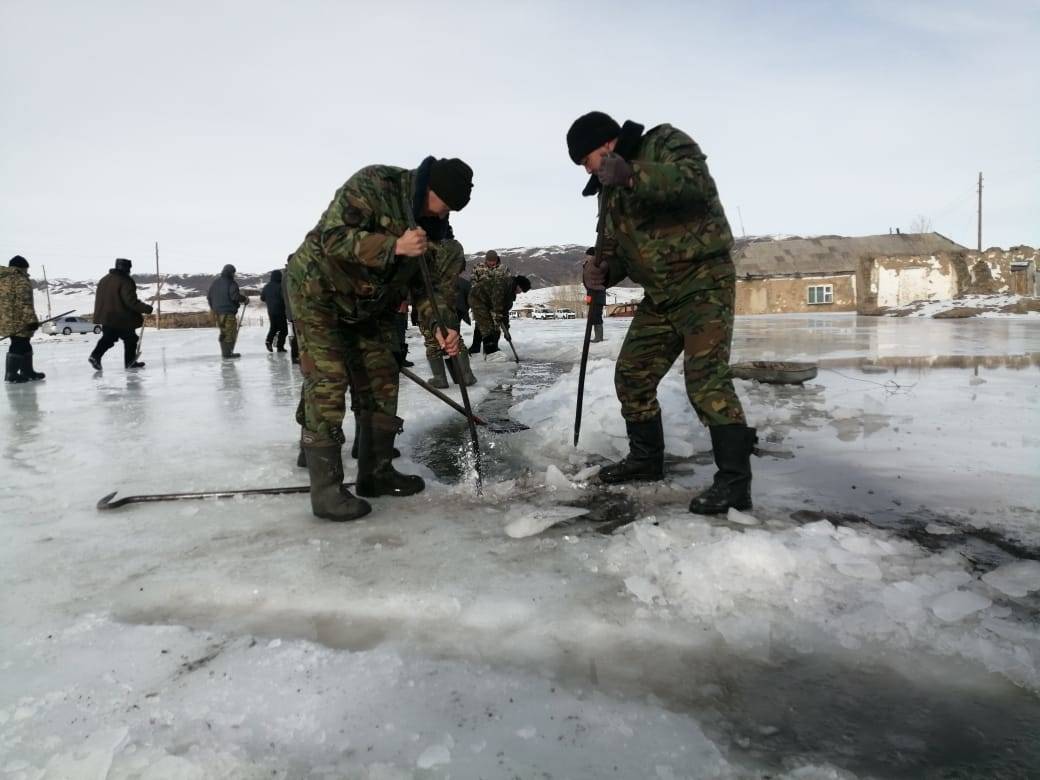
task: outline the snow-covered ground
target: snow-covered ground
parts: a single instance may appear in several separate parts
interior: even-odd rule
[[[972,294],[953,299],[926,301],[916,301],[908,305],[885,311],[886,316],[949,317],[955,314],[959,317],[1012,317],[1019,316],[1040,317],[1040,302],[1037,298],[1011,294]]]
[[[623,452],[625,438],[612,383],[612,362],[630,320],[606,320],[607,341],[592,346],[580,447],[570,446],[583,321],[517,321],[512,333],[524,364],[473,359],[480,383],[469,392],[480,411],[506,409],[530,431],[481,438],[486,457],[483,495],[462,464],[466,430],[458,415],[410,383],[402,388],[401,469],[424,474],[429,489],[411,499],[378,499],[364,520],[339,526],[312,518],[306,496],[134,505],[103,513],[94,508],[100,496],[303,484],[307,475],[295,466],[299,375],[284,356],[265,353],[261,328],[243,330],[240,361],[220,363],[214,330],[147,331],[142,371],[124,373],[114,350],[99,376],[85,362],[95,337],[36,338],[36,365],[47,381],[3,388],[0,504],[5,543],[0,548],[0,776],[7,778],[347,777],[351,778],[1030,777],[1040,772],[1040,325],[1035,318],[946,320],[789,315],[738,319],[733,360],[806,359],[820,363],[819,377],[800,388],[737,382],[765,454],[755,459],[754,510],[714,519],[687,513],[689,495],[710,481],[709,441],[689,408],[677,369],[662,382],[670,473],[661,484],[605,492],[589,484],[590,464]],[[577,508],[635,521],[609,536],[581,517],[531,536],[524,534]],[[415,371],[426,374],[416,330],[411,330]]]

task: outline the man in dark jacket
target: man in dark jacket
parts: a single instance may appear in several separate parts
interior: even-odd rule
[[[5,382],[18,383],[43,379],[45,374],[33,370],[32,360],[33,352],[30,340],[38,325],[38,319],[34,307],[32,285],[28,273],[29,262],[18,254],[10,260],[8,267],[0,268],[0,337],[10,336],[10,346],[6,357]]]
[[[110,271],[97,285],[93,320],[102,326],[102,335],[88,359],[94,370],[102,370],[101,359],[105,352],[121,339],[124,344],[124,364],[126,368],[140,368],[146,364],[137,360],[138,336],[134,330],[143,324],[142,314],[151,314],[154,307],[139,300],[137,296],[137,285],[130,275],[132,263],[129,259],[118,258]]]
[[[269,321],[269,329],[265,343],[268,351],[272,352],[272,344],[275,343],[278,352],[285,353],[285,343],[288,330],[285,299],[282,287],[282,270],[273,270],[270,280],[263,288],[260,297],[261,301],[266,303]]]
[[[238,285],[234,278],[236,270],[232,264],[224,265],[221,273],[210,286],[207,297],[210,308],[214,313],[219,331],[219,341],[223,359],[239,358],[240,354],[233,351],[237,341],[238,329],[237,313],[240,305],[245,306],[248,302],[248,298],[240,293]]]

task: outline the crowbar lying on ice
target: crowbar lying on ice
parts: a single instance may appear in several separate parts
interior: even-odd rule
[[[188,500],[233,498],[237,496],[264,495],[275,495],[309,493],[309,486],[298,486],[267,488],[236,490],[154,494],[126,496],[113,500],[118,491],[114,491],[101,498],[97,504],[97,510],[109,510],[133,503],[143,503]],[[344,484],[348,486],[354,486],[353,482]]]

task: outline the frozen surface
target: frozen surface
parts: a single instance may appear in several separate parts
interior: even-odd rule
[[[100,376],[85,361],[95,337],[38,338],[36,362],[46,382],[5,387],[0,412],[0,510],[5,536],[0,552],[0,772],[4,778],[419,777],[805,777],[1031,776],[1040,769],[1040,513],[1040,323],[1028,317],[951,321],[786,316],[739,319],[733,359],[813,359],[820,375],[802,388],[737,383],[765,455],[755,459],[754,510],[713,519],[687,513],[689,496],[712,479],[708,438],[689,408],[678,372],[662,383],[669,468],[664,483],[606,491],[591,482],[598,464],[626,449],[610,363],[630,321],[607,319],[607,341],[592,346],[580,447],[571,444],[582,321],[517,322],[512,330],[524,364],[473,360],[480,382],[469,394],[481,411],[504,410],[533,429],[508,436],[484,436],[485,490],[478,496],[464,460],[465,427],[455,413],[407,382],[402,389],[401,469],[423,474],[429,489],[407,500],[379,499],[371,516],[344,526],[314,520],[305,496],[139,505],[98,513],[100,496],[302,484],[307,476],[296,465],[298,374],[285,357],[266,354],[259,327],[243,330],[240,362],[220,363],[214,330],[147,332],[143,371],[124,373],[113,350]],[[611,536],[595,532],[595,520],[631,520]]]

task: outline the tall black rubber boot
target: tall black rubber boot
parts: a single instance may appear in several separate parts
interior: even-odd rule
[[[603,331],[603,327],[602,323],[597,325],[593,325],[593,338],[589,341],[592,343],[598,343],[604,341]]]
[[[350,521],[368,514],[371,510],[370,504],[362,499],[356,497],[342,484],[344,475],[342,461],[341,445],[312,446],[304,442],[303,447],[306,451],[306,462],[310,479],[310,494],[313,514],[319,518],[335,521]]]
[[[458,355],[458,360],[462,370],[463,376],[463,381],[467,387],[477,384],[477,380],[472,371],[468,353],[465,349],[461,349]],[[453,376],[453,380],[458,384],[458,380]],[[449,366],[452,364],[449,361]]]
[[[32,352],[22,355],[21,375],[28,380],[34,381],[38,381],[45,378],[45,374],[41,372],[35,372],[33,365],[33,353]]]
[[[397,417],[374,412],[359,412],[359,447],[358,474],[356,488],[358,495],[367,497],[386,496],[409,496],[422,491],[426,485],[420,476],[402,474],[393,467],[392,458],[394,439],[401,428],[402,420]]]
[[[440,389],[447,389],[449,385],[447,380],[444,359],[438,355],[437,357],[428,359],[429,366],[432,374],[430,382],[430,386]]]
[[[663,479],[664,451],[664,443],[662,419],[660,414],[650,420],[641,422],[626,422],[630,451],[628,455],[620,461],[601,468],[599,478],[602,483],[614,484],[635,481],[655,481]]]
[[[227,359],[235,359],[241,357],[240,353],[233,352],[233,345],[220,338],[219,341],[221,349],[222,358]]]
[[[28,377],[23,376],[21,372],[24,359],[24,355],[15,354],[8,352],[6,356],[4,381],[11,383],[23,383],[29,381]]]
[[[745,510],[753,508],[750,490],[752,478],[750,459],[757,438],[755,429],[742,424],[714,426],[709,427],[717,470],[712,485],[692,499],[688,511],[698,514],[709,515],[725,513],[731,508]]]
[[[359,449],[361,436],[359,414],[355,413],[355,418],[354,437],[351,449],[351,456],[354,460],[359,458]],[[397,447],[393,447],[392,456],[394,459],[399,458],[401,454]]]

